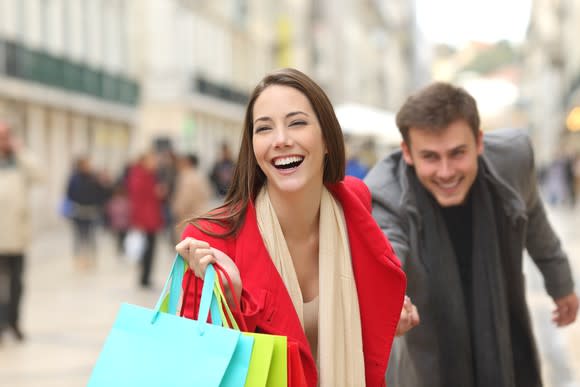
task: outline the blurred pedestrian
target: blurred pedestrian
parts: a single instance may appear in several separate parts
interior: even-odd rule
[[[569,192],[568,183],[569,183],[567,167],[567,160],[564,156],[557,155],[549,164],[545,172],[544,187],[546,196],[548,203],[554,206],[559,206],[565,203],[568,197]]]
[[[569,260],[548,220],[537,187],[531,143],[525,132],[517,130],[499,130],[482,135],[476,101],[465,90],[446,83],[435,83],[410,96],[397,114],[396,121],[403,138],[400,150],[389,155],[372,169],[365,180],[371,190],[373,199],[373,215],[393,245],[408,277],[407,293],[415,304],[421,317],[421,324],[396,341],[389,365],[388,378],[396,386],[528,387],[543,385],[525,295],[525,284],[522,269],[524,247],[542,273],[547,291],[555,303],[553,320],[557,326],[565,326],[576,320],[578,305]]]
[[[227,143],[221,143],[221,151],[219,159],[214,163],[210,177],[215,189],[216,195],[222,199],[227,193],[232,181],[235,167],[235,163],[233,159],[231,151]]]
[[[158,164],[157,171],[157,178],[158,182],[166,187],[166,193],[162,203],[163,213],[163,219],[165,230],[172,242],[176,240],[174,224],[176,220],[171,209],[172,198],[174,193],[178,170],[177,161],[177,156],[173,150],[170,142],[168,142],[166,146],[157,151]]]
[[[580,192],[580,152],[576,152],[573,158],[572,170],[574,178],[574,198],[576,199],[577,196]],[[576,203],[576,200],[573,202]]]
[[[357,153],[352,145],[347,142],[345,151],[346,157],[346,161],[345,174],[348,176],[352,176],[356,177],[363,180],[368,172],[368,168],[361,161]]]
[[[107,182],[102,180],[93,169],[90,161],[87,156],[81,156],[76,159],[72,173],[68,180],[67,189],[67,197],[71,204],[71,212],[70,217],[73,224],[73,247],[75,259],[75,264],[77,268],[82,269],[96,265],[96,229],[99,222],[103,220],[103,207],[108,197],[109,191],[108,192]]]
[[[157,172],[158,163],[157,154],[153,151],[147,151],[139,160],[128,172],[127,181],[128,196],[131,208],[131,228],[143,232],[146,236],[146,242],[140,262],[141,265],[140,286],[144,288],[152,287],[150,280],[154,257],[157,236],[163,227],[163,208],[162,204],[167,192],[167,187],[158,181]]]
[[[576,159],[576,155],[572,153],[568,153],[565,158],[565,174],[567,193],[567,198],[566,202],[570,205],[570,207],[574,208],[576,203],[576,195],[577,195],[575,183],[575,175],[574,166]]]
[[[23,281],[25,254],[29,243],[30,227],[29,195],[32,184],[41,180],[41,173],[37,163],[30,154],[23,148],[6,123],[0,122],[0,340],[4,330],[10,329],[18,341],[24,340],[24,336],[20,324],[20,306],[24,286]]]
[[[296,355],[301,368],[288,371],[311,386],[385,386],[384,374],[391,345],[403,306],[405,279],[392,249],[370,214],[370,193],[360,179],[344,178],[345,164],[344,146],[341,129],[330,102],[323,90],[304,74],[294,69],[282,69],[267,75],[256,87],[247,106],[241,147],[232,185],[224,205],[206,215],[192,219],[183,234],[184,240],[177,245],[177,250],[188,262],[191,270],[186,272],[185,283],[194,275],[202,277],[209,262],[221,263],[233,281],[233,288],[225,288],[231,301],[233,293],[241,298],[241,313],[236,316],[249,330],[287,336],[289,356]],[[193,317],[194,296],[190,295],[185,306],[186,316]]]
[[[117,183],[114,187],[110,198],[106,204],[106,211],[108,222],[108,228],[112,231],[116,238],[118,256],[121,257],[124,255],[124,241],[131,222],[131,208],[130,201],[127,194],[127,189],[123,183]]]
[[[178,223],[178,224],[189,218],[200,216],[209,209],[211,194],[211,187],[206,175],[201,172],[198,168],[198,159],[196,155],[190,154],[178,158],[178,172],[174,194],[172,201],[172,207],[173,217]],[[183,230],[183,226],[179,224],[178,229],[179,236]]]

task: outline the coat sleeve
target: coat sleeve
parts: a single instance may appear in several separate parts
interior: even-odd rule
[[[526,187],[521,190],[527,194],[525,198],[528,220],[525,238],[526,249],[543,276],[547,292],[554,300],[573,293],[574,288],[573,278],[568,258],[562,247],[559,239],[552,227],[547,217],[543,203],[539,194],[534,163],[533,151],[529,139],[525,136],[525,158],[522,170],[527,171]]]
[[[260,320],[263,308],[264,300],[258,295],[251,294],[243,285],[243,277],[242,279],[242,290],[240,302],[240,311],[233,305],[229,305],[237,322],[241,327],[245,326],[248,332],[254,332]],[[197,313],[201,296],[203,281],[196,279],[192,271],[188,269],[185,274],[182,285],[184,295],[182,309],[182,315],[189,318],[194,319],[198,318]],[[206,241],[213,247],[223,252],[236,262],[236,258],[233,254],[234,250],[235,240],[228,240],[211,236],[204,233],[193,225],[189,224],[185,229],[182,235],[182,240],[188,237]],[[207,225],[209,229],[215,230],[213,226]]]
[[[394,172],[395,167],[392,167],[384,160],[372,169],[364,180],[371,193],[372,215],[391,244],[403,267],[409,258],[411,248],[410,243],[407,216],[404,215],[404,209],[400,203],[401,191],[396,175]]]

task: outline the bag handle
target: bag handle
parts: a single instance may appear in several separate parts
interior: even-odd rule
[[[224,289],[221,275],[217,275],[217,282],[215,287],[217,288],[218,292],[221,296],[221,306],[226,312],[231,322],[231,324],[235,329],[240,330],[228,304],[226,299],[224,295]],[[224,276],[226,280],[231,291],[235,309],[234,310],[240,315],[242,315],[240,303],[237,296],[233,290],[234,289],[232,280],[226,270],[220,265],[216,263],[215,266],[216,270]],[[241,330],[246,331],[248,330],[243,317],[240,321]],[[213,320],[213,314],[212,316],[212,322]],[[228,319],[223,319],[226,321]]]
[[[185,262],[182,256],[176,253],[170,273],[166,280],[165,284],[156,304],[151,322],[153,324],[158,317],[167,296],[168,289],[171,283],[171,289],[168,295],[168,301],[167,313],[171,314],[175,314],[177,310],[177,306],[182,292],[182,283],[185,270]],[[205,273],[201,299],[197,320],[205,324],[199,324],[201,335],[204,331],[204,326],[208,319],[211,300],[215,283],[216,271],[211,263],[207,268]]]
[[[181,293],[181,285],[185,269],[185,260],[178,254],[176,254],[169,274],[166,280],[162,291],[155,306],[155,313],[151,323],[155,321],[165,302],[168,296],[167,304],[168,302],[167,313],[175,314]],[[167,291],[171,283],[171,288],[169,292]]]
[[[214,297],[212,300],[212,306],[214,306],[210,311],[212,320],[215,324],[220,325],[227,328],[234,329],[239,331],[240,329],[233,315],[225,297],[223,291],[221,284],[218,279],[218,283],[214,287]]]
[[[240,329],[230,309],[225,296],[223,296],[224,290],[222,278],[217,272],[223,274],[231,290],[234,288],[231,278],[225,269],[217,263],[208,265],[208,267],[213,266],[215,275],[213,293],[210,302],[210,314],[213,324],[230,328],[234,327],[237,331]],[[185,307],[189,294],[190,287],[193,286],[193,295],[194,299],[193,308],[193,317],[205,316],[201,312],[201,300],[199,306],[199,313],[197,306],[197,296],[198,278],[195,274],[191,274],[187,279],[180,312],[180,316],[184,317]],[[240,303],[236,294],[232,292],[233,301],[235,306],[235,311],[242,315]],[[240,322],[241,330],[247,331],[247,327],[243,318]],[[225,310],[229,318],[229,322],[221,309]],[[221,292],[222,297],[220,298],[218,290]],[[205,276],[206,279],[208,274],[206,270]],[[205,279],[204,280],[204,288],[205,290]],[[191,282],[193,276],[193,285]],[[202,298],[204,293],[202,289]],[[225,325],[222,321],[226,321]]]

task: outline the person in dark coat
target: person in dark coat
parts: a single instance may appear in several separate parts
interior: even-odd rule
[[[87,267],[95,264],[96,254],[96,228],[103,215],[103,206],[108,197],[109,193],[108,187],[93,170],[88,158],[84,156],[80,156],[75,162],[74,170],[68,181],[67,188],[67,197],[71,205],[71,210],[70,217],[73,223],[74,231],[74,235],[73,240],[74,244],[75,264],[81,268]]]

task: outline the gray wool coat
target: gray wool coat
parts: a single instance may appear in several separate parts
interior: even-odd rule
[[[511,233],[508,237],[512,244],[507,251],[502,251],[502,258],[509,269],[509,280],[506,285],[509,301],[516,311],[516,323],[522,332],[518,342],[534,352],[532,364],[526,364],[528,376],[526,387],[541,386],[540,372],[525,295],[525,281],[522,269],[523,252],[525,248],[544,277],[546,291],[555,300],[573,292],[573,279],[567,256],[548,220],[538,190],[531,143],[526,133],[521,130],[510,129],[493,131],[484,135],[484,151],[482,158],[491,176],[490,181],[498,195],[508,223],[505,228]],[[373,203],[373,215],[392,245],[401,261],[408,280],[407,293],[417,307],[423,322],[401,338],[396,339],[391,355],[387,377],[389,385],[397,387],[441,386],[438,362],[437,332],[429,320],[427,272],[419,254],[420,236],[423,231],[421,216],[418,212],[414,193],[410,188],[407,176],[410,167],[404,161],[401,151],[396,151],[375,165],[364,180],[371,190]]]

